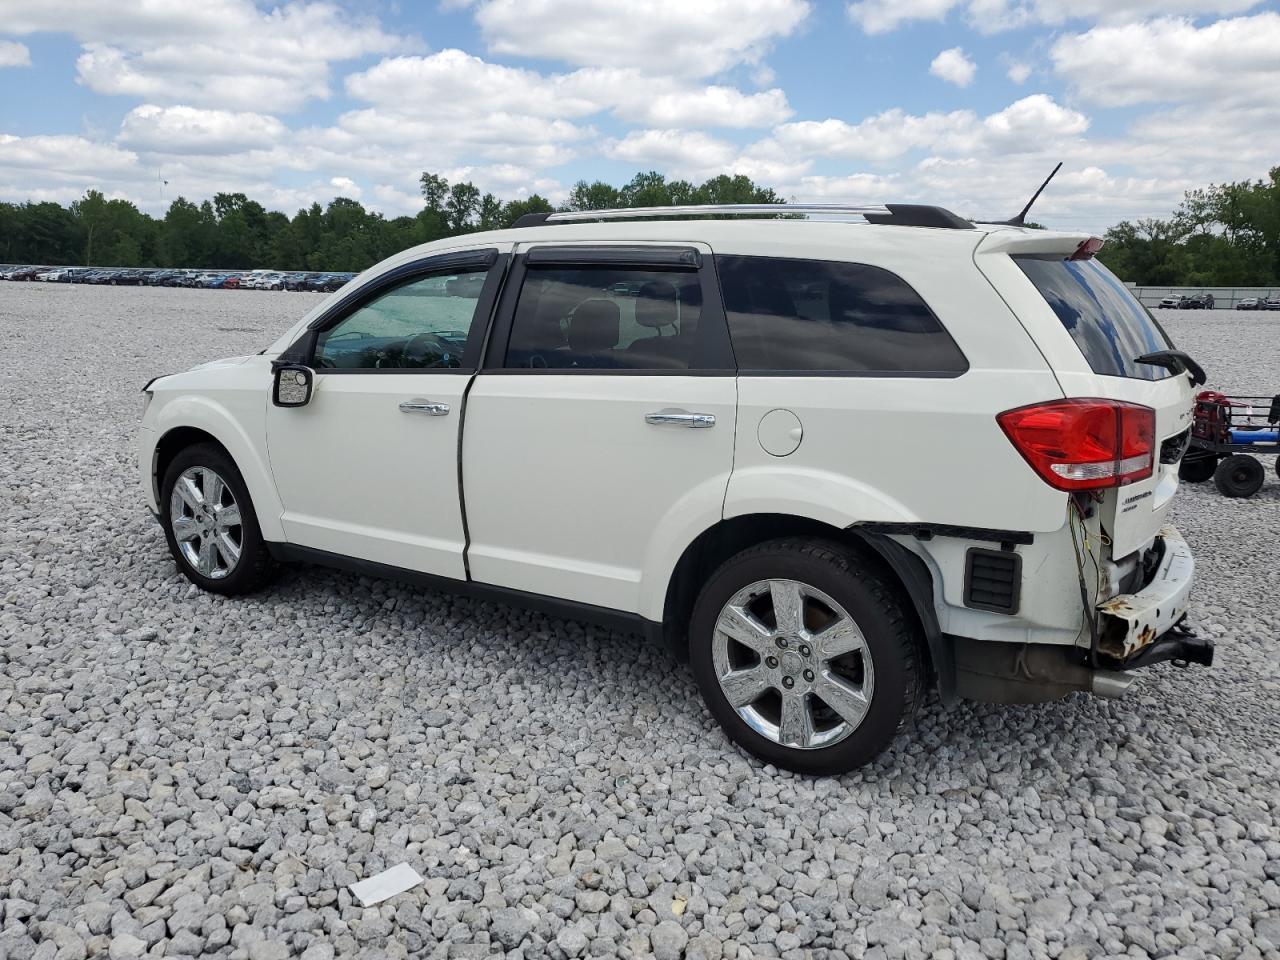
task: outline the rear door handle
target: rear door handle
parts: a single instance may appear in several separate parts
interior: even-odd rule
[[[691,428],[709,428],[716,424],[716,415],[704,413],[694,413],[679,409],[665,409],[656,412],[645,414],[645,422],[651,425],[670,425]]]
[[[450,411],[450,406],[446,403],[437,402],[425,399],[416,398],[401,402],[398,407],[402,412],[423,414],[430,416],[446,416]]]

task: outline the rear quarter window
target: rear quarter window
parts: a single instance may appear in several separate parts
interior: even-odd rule
[[[768,373],[834,373],[893,376],[957,376],[968,369],[968,362],[946,329],[914,289],[899,276],[876,266],[846,262],[748,256],[718,256],[715,260],[738,370]]]
[[[1149,380],[1161,379],[1173,375],[1168,369],[1135,362],[1138,356],[1172,347],[1172,343],[1158,323],[1116,276],[1096,260],[1067,261],[1059,255],[1047,256],[1020,255],[1011,257],[1045,299],[1071,336],[1092,370],[1097,374]]]

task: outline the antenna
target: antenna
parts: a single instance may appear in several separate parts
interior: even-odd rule
[[[1025,226],[1025,217],[1038,198],[1063,165],[1063,161],[1059,161],[1050,174],[1036,191],[1028,202],[1016,216],[1006,221],[1000,221],[1000,223],[1008,225],[1021,226]]]

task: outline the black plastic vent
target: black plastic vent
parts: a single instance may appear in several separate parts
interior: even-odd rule
[[[966,607],[1008,614],[1015,614],[1019,608],[1021,575],[1021,556],[1015,552],[990,550],[981,548],[970,548],[966,554],[965,582],[964,586]]]

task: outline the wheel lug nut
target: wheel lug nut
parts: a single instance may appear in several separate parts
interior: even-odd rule
[[[813,671],[809,669],[805,669],[803,673],[803,677],[807,682],[811,682],[815,679],[815,675]]]
[[[776,638],[776,645],[780,648],[787,648],[787,638],[780,636]]]
[[[766,658],[766,662],[767,666],[771,669],[776,669],[778,665],[778,661],[774,656],[770,656]]]
[[[793,678],[789,676],[786,676],[782,678],[782,683],[784,687],[789,689],[793,687],[795,682]]]
[[[809,656],[811,652],[809,646],[802,644],[799,647],[799,651],[802,656]]]

